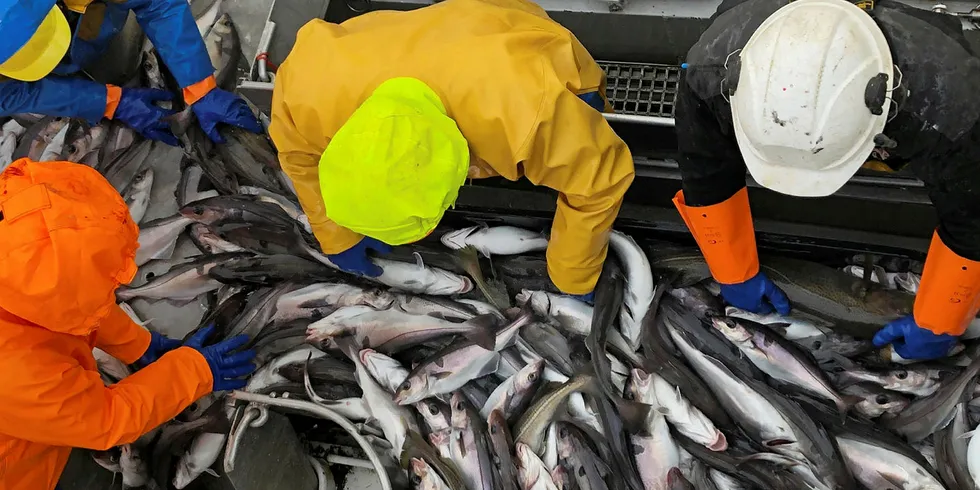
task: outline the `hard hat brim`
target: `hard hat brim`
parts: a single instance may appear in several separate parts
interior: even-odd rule
[[[860,169],[864,161],[863,159],[845,163],[830,169],[813,170],[774,164],[743,154],[743,158],[747,168],[753,179],[766,188],[780,193],[797,197],[825,197],[833,194],[846,184],[851,177]]]
[[[66,18],[56,5],[49,12],[31,38],[17,51],[8,59],[0,65],[0,75],[17,80],[28,82],[37,81],[51,73],[54,68],[61,62],[70,45],[71,39],[71,31]]]

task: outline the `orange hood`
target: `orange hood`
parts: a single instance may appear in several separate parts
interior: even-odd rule
[[[0,176],[0,308],[34,324],[52,331],[74,335],[89,335],[115,304],[115,291],[119,284],[131,281],[137,269],[134,259],[138,243],[138,229],[119,193],[95,170],[84,165],[65,162],[33,162],[25,158],[12,163]]]

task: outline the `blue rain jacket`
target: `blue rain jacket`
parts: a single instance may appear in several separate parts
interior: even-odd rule
[[[202,38],[195,23],[187,0],[114,0],[107,2],[98,0],[85,3],[86,11],[75,23],[72,42],[67,56],[51,75],[37,82],[24,82],[6,79],[0,82],[0,116],[22,113],[31,113],[84,118],[94,124],[101,120],[105,111],[106,89],[103,84],[70,76],[97,59],[124,24],[129,10],[133,11],[138,22],[181,87],[186,87],[204,79],[214,72]],[[100,23],[85,16],[102,16]]]

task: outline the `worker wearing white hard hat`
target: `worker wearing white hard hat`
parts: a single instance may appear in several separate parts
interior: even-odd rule
[[[980,80],[980,62],[968,45],[956,18],[913,8],[894,1],[796,0],[723,1],[709,28],[688,54],[687,68],[678,98],[676,118],[684,189],[673,200],[697,241],[726,300],[734,306],[758,312],[790,312],[788,297],[760,270],[745,180],[746,169],[760,185],[783,194],[804,197],[828,196],[842,187],[873,154],[890,165],[905,164],[926,184],[940,218],[927,259],[913,314],[889,323],[874,336],[876,345],[892,344],[899,355],[908,359],[945,357],[980,308],[980,114],[980,106],[968,81]]]

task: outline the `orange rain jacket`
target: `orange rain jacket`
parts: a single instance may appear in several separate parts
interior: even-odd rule
[[[561,192],[547,253],[550,278],[564,293],[583,294],[593,290],[607,252],[608,235],[635,172],[629,149],[599,114],[576,95],[605,89],[604,73],[577,39],[532,2],[521,0],[450,0],[409,12],[380,11],[358,16],[339,25],[315,19],[299,30],[293,50],[278,71],[273,98],[271,135],[278,148],[283,168],[293,181],[302,204],[325,253],[341,253],[363,237],[331,222],[325,214],[318,181],[318,160],[335,133],[379,84],[393,77],[415,77],[436,91],[471,147],[470,178],[501,176],[511,181],[523,177]]]
[[[159,360],[117,384],[104,387],[91,352],[95,346],[129,364],[138,359],[148,347],[151,336],[116,306],[114,293],[119,283],[128,283],[136,273],[135,256],[138,232],[120,195],[101,175],[87,166],[64,162],[35,163],[21,158],[0,174],[0,374],[0,490],[50,490],[57,482],[73,446],[100,450],[131,442],[176,414],[212,389],[212,378],[207,362],[195,349],[182,347],[163,355]]]

